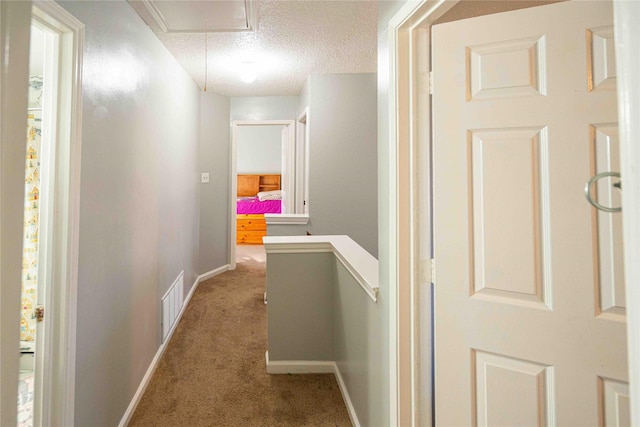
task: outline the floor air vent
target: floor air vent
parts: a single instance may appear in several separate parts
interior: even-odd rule
[[[179,314],[182,308],[184,298],[183,297],[184,282],[183,275],[182,271],[162,298],[162,341],[164,342],[172,329]]]

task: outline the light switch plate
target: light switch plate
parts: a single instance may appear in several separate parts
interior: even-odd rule
[[[209,173],[205,172],[206,173],[201,173],[201,183],[209,183]]]

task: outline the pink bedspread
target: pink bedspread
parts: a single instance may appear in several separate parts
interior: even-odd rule
[[[269,200],[260,202],[258,198],[254,197],[255,198],[242,198],[237,200],[237,214],[253,214],[276,213],[281,213],[281,200]]]

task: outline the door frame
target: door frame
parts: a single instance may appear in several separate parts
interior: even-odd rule
[[[307,106],[298,117],[296,123],[296,209],[295,213],[309,215],[309,153],[310,149],[309,140],[309,109]]]
[[[78,278],[79,230],[82,112],[82,68],[84,33],[84,25],[72,15],[56,3],[48,0],[33,2],[32,19],[58,39],[58,60],[56,96],[57,111],[52,124],[54,146],[51,155],[50,170],[47,177],[51,184],[48,192],[50,212],[49,237],[46,242],[47,262],[50,267],[45,270],[48,289],[45,295],[44,349],[41,390],[42,402],[35,420],[36,425],[73,425],[75,396],[76,311]]]
[[[636,262],[640,257],[640,126],[638,119],[640,115],[640,83],[637,79],[640,68],[640,2],[614,1],[614,11],[616,54],[619,131],[621,174],[625,182],[624,192],[622,192],[624,249],[627,313],[627,336],[629,371],[629,382],[631,417],[631,425],[640,425],[640,286],[640,265]]]
[[[389,214],[390,221],[389,238],[389,253],[395,255],[389,260],[390,306],[390,415],[392,425],[414,426],[431,425],[433,416],[432,393],[427,396],[422,395],[421,383],[432,385],[432,324],[430,316],[421,324],[419,305],[432,306],[431,219],[430,137],[431,131],[431,117],[429,88],[430,56],[430,25],[458,2],[443,0],[424,0],[420,2],[407,2],[390,21],[388,26],[390,79],[389,90]],[[426,349],[430,357],[420,358]],[[420,349],[421,342],[426,346]]]
[[[429,160],[416,161],[420,146],[430,146],[431,122],[430,103],[424,101],[425,87],[428,94],[430,63],[420,61],[421,56],[430,58],[430,25],[458,2],[442,0],[425,0],[418,2],[407,2],[390,21],[388,26],[390,73],[389,100],[389,219],[389,252],[396,255],[389,260],[390,306],[390,416],[392,425],[432,425],[433,396],[421,396],[420,384],[426,380],[420,377],[418,352],[421,338],[434,342],[430,324],[422,335],[419,329],[419,292],[415,291],[433,280],[430,247],[431,233],[430,194],[431,184]],[[625,247],[626,296],[627,300],[629,372],[632,425],[640,425],[640,325],[640,267],[634,262],[640,255],[640,148],[637,143],[640,127],[636,119],[640,114],[640,84],[635,77],[640,71],[640,58],[637,54],[640,50],[640,5],[636,2],[614,1],[620,135],[622,175],[627,178],[623,194]],[[433,384],[430,371],[425,379]]]
[[[236,210],[237,188],[237,128],[240,126],[284,126],[289,128],[289,144],[288,167],[291,172],[288,178],[288,185],[291,190],[292,201],[291,206],[296,207],[295,193],[296,172],[295,163],[295,120],[234,120],[230,123],[232,128],[231,137],[230,162],[230,171],[229,216],[230,220],[229,233],[229,269],[233,271],[236,267],[236,236],[237,226],[236,219],[237,215]]]

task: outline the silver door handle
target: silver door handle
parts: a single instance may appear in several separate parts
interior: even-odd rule
[[[616,213],[622,211],[622,207],[609,207],[602,205],[598,202],[593,199],[591,195],[591,188],[594,183],[603,178],[608,177],[615,177],[620,178],[621,174],[617,172],[603,172],[593,176],[586,182],[584,191],[586,199],[591,205],[600,210],[605,212]],[[622,188],[621,182],[617,182],[612,185],[621,190]]]

